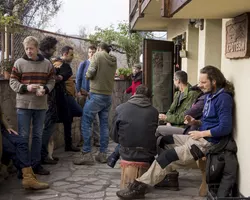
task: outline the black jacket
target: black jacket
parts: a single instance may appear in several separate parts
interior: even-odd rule
[[[62,81],[57,81],[54,88],[56,92],[55,91],[57,113],[58,117],[58,121],[56,122],[60,123],[69,120],[71,120],[72,117],[68,117],[70,116],[69,106],[68,108],[66,96],[67,94],[65,82],[71,77],[73,73],[71,68],[69,64],[65,63],[62,59],[58,58],[54,60],[53,61],[53,65],[55,69],[56,75],[60,75],[64,78],[63,79]]]
[[[238,163],[236,155],[237,149],[236,143],[235,142],[231,135],[223,138],[219,143],[212,146],[209,150],[207,155],[206,172],[206,180],[207,182],[210,186],[210,192],[214,195],[218,197],[226,197],[231,196],[237,181],[237,177]],[[214,186],[216,183],[216,187]]]
[[[56,95],[55,86],[52,91],[48,94],[48,110],[46,111],[45,124],[54,123],[56,123],[57,122],[59,118],[58,119],[57,106],[56,99]],[[51,61],[51,56],[45,53],[46,52],[41,52],[42,55],[47,59]],[[53,65],[54,71],[55,74],[55,69]],[[52,61],[51,63],[53,64]]]
[[[121,144],[120,152],[121,158],[128,161],[147,162],[152,162],[156,153],[156,140],[155,133],[158,123],[158,112],[151,104],[150,100],[143,95],[133,95],[127,102],[120,105],[116,108],[116,112],[113,120],[113,124],[111,132],[111,136],[113,140],[117,143]]]

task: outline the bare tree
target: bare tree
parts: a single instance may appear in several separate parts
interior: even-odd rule
[[[15,16],[21,24],[39,28],[44,25],[58,12],[60,8],[62,3],[61,0],[0,0],[0,11],[3,13],[8,13],[13,16]]]

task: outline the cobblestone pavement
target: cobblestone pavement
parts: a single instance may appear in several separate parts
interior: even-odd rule
[[[111,169],[105,164],[96,164],[93,166],[77,166],[73,165],[72,160],[78,156],[78,153],[64,152],[63,149],[59,149],[54,154],[60,158],[58,165],[50,165],[44,166],[51,171],[51,175],[47,176],[38,176],[39,180],[48,182],[51,186],[50,189],[41,191],[27,191],[21,188],[21,181],[15,177],[11,177],[7,180],[0,183],[0,200],[119,200],[115,193],[119,189],[120,179],[120,171],[118,163],[115,169]],[[199,170],[181,170],[179,178],[180,187],[180,191],[169,191],[152,189],[152,192],[146,195],[146,199],[151,200],[167,200],[165,199],[174,200],[204,200],[205,198],[198,197],[198,190],[201,179],[201,175]],[[109,152],[114,149],[115,145],[116,144],[112,143],[109,146]]]

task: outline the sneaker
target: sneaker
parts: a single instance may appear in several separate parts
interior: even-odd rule
[[[58,163],[58,161],[54,160],[51,159],[47,157],[48,158],[43,159],[41,162],[41,163],[46,165],[46,164],[50,165],[54,165]]]
[[[91,152],[81,152],[80,155],[80,157],[74,160],[73,163],[76,165],[94,165],[95,163],[95,161],[94,160]]]
[[[48,175],[51,173],[49,171],[45,169],[40,165],[39,165],[35,168],[33,168],[33,172],[36,174],[43,175]]]
[[[79,152],[80,150],[81,149],[72,145],[68,147],[65,147],[65,151],[68,152],[66,151]]]
[[[95,160],[101,163],[107,163],[107,154],[102,152],[100,152],[95,158]]]

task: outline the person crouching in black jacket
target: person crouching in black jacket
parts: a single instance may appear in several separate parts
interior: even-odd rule
[[[120,105],[116,108],[116,112],[113,120],[113,124],[111,132],[111,137],[115,142],[121,145],[117,147],[118,159],[120,155],[122,159],[127,161],[146,162],[150,163],[154,161],[154,157],[156,154],[156,141],[155,132],[157,128],[158,124],[158,116],[159,114],[156,108],[151,105],[152,91],[144,85],[139,85],[136,90],[136,92],[127,102]],[[118,160],[117,158],[115,162]]]

